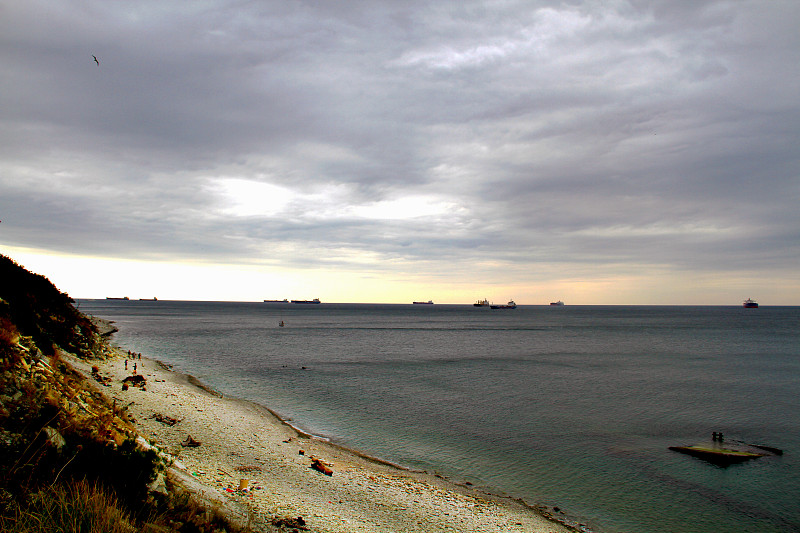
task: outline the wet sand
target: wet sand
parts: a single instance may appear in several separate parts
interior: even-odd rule
[[[83,362],[70,357],[70,363],[88,376],[92,365],[100,366],[100,373],[113,379],[112,387],[98,387],[132,416],[139,434],[150,443],[176,459],[169,475],[170,479],[222,506],[242,523],[250,523],[254,530],[271,530],[269,524],[282,517],[301,517],[307,530],[322,533],[384,532],[497,532],[562,533],[575,530],[545,516],[559,514],[552,510],[536,510],[512,499],[498,497],[427,474],[404,470],[296,431],[265,408],[249,402],[224,397],[199,383],[192,377],[173,372],[157,361],[145,358],[136,360],[137,372],[146,378],[145,390],[135,387],[122,391],[121,380],[133,373],[133,360],[129,360],[126,371],[123,353],[104,362]],[[314,457],[330,468],[331,476],[311,467]],[[201,445],[194,447],[183,446],[189,436]],[[247,483],[247,490],[238,490],[242,483]],[[170,419],[179,421],[169,426]]]

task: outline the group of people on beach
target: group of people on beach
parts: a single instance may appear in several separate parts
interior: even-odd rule
[[[129,358],[133,360],[141,360],[141,353],[131,352],[133,351],[129,350],[127,352]],[[138,366],[136,362],[133,362],[133,374],[137,373]],[[125,370],[128,370],[129,366],[128,367],[129,362],[127,357],[124,362],[125,366]]]

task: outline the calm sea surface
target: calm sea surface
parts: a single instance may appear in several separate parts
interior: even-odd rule
[[[558,506],[603,533],[800,532],[800,307],[728,307],[522,306],[514,310],[493,310],[463,305],[270,304],[252,303],[79,300],[81,311],[117,322],[117,344],[171,364],[222,391],[270,407],[299,428],[393,462],[538,503]],[[782,448],[786,453],[724,468],[668,450],[669,446],[710,441],[711,431],[722,431],[728,439]]]

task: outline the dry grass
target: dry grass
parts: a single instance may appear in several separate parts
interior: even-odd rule
[[[9,347],[18,343],[20,339],[20,335],[15,325],[11,321],[4,317],[0,316],[0,347]]]
[[[115,497],[97,485],[82,481],[48,488],[30,495],[28,505],[24,507],[15,503],[6,516],[0,519],[0,533],[54,533],[59,532],[82,533],[132,533],[137,531],[130,516],[120,507]]]

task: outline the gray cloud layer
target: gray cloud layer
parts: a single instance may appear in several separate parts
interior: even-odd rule
[[[800,127],[800,3],[741,1],[335,2],[329,1],[81,2],[33,0],[0,5],[0,209],[4,244],[118,257],[203,258],[235,262],[275,262],[276,250],[288,266],[319,263],[355,269],[359,253],[371,253],[374,269],[424,264],[432,273],[468,269],[489,257],[504,269],[557,263],[583,270],[593,265],[657,266],[675,270],[767,272],[796,269],[800,255],[800,218],[797,213]],[[290,196],[279,201],[265,188],[252,190],[265,209],[251,212],[226,187],[243,180],[286,188]],[[417,217],[389,216],[387,202],[409,197],[431,208]]]

